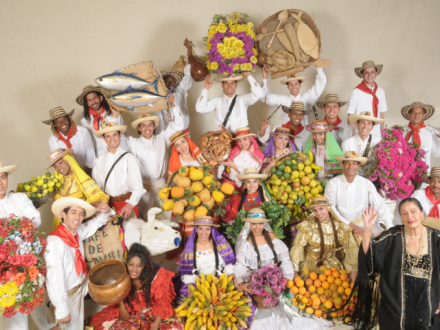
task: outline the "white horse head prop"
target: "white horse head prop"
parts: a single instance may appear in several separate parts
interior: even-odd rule
[[[169,220],[160,220],[156,219],[155,215],[161,213],[162,209],[155,207],[148,210],[148,222],[142,227],[141,234],[141,244],[147,247],[148,250],[152,256],[176,249],[179,245],[181,240],[181,234],[172,227],[179,228],[178,224]]]

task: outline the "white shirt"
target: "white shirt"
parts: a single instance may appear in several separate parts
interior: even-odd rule
[[[176,109],[176,113],[179,113],[183,118],[183,126],[182,131],[187,129],[189,125],[190,118],[189,117],[189,113],[187,101],[188,91],[192,87],[193,80],[190,73],[191,65],[187,64],[184,69],[184,75],[174,94],[175,101],[174,103],[175,107],[171,109]]]
[[[77,125],[77,132],[70,140],[74,154],[74,157],[78,164],[83,170],[85,167],[92,168],[95,157],[95,148],[92,137],[91,137],[89,132],[84,126]],[[68,149],[65,143],[58,138],[53,135],[51,135],[49,139],[49,145],[51,152],[52,152],[60,148],[64,149]],[[63,134],[64,139],[68,137]]]
[[[333,204],[332,207],[339,219],[348,225],[354,220],[359,217],[368,206],[373,206],[379,215],[379,221],[375,225],[373,229],[373,234],[376,235],[383,230],[379,225],[379,222],[383,223],[387,229],[393,227],[393,217],[383,198],[379,195],[373,183],[369,180],[357,175],[351,184],[347,181],[344,174],[342,174],[328,181],[325,190],[325,197]],[[358,226],[363,227],[363,222]]]
[[[415,198],[420,201],[421,204],[424,212],[425,217],[427,217],[431,211],[434,206],[434,205],[427,197],[425,191],[425,189],[420,189],[415,191],[414,191],[411,197]],[[439,210],[440,213],[440,205],[436,205]]]
[[[281,95],[269,93],[267,87],[267,79],[263,79],[263,96],[260,101],[265,102],[265,98],[267,95],[267,104],[274,107],[277,107],[281,104],[290,107],[293,101],[302,101],[304,104],[304,110],[311,110],[314,103],[318,100],[322,93],[326,85],[327,81],[326,76],[322,68],[318,67],[314,85],[308,90],[303,94],[299,93],[296,97],[290,94],[288,95]],[[281,123],[287,122],[290,120],[287,113],[281,110]],[[308,116],[304,116],[304,118],[302,122],[304,126],[309,124],[309,120]]]
[[[310,133],[310,132],[305,129],[305,128],[297,135],[296,135],[294,139],[294,143],[298,151],[303,151],[303,148],[305,144]],[[271,137],[270,132],[270,126],[268,126],[265,131],[265,133],[263,137],[261,137],[258,133],[257,135],[258,139],[262,144],[266,145],[268,141],[269,141]],[[274,132],[276,128],[281,127],[281,125],[278,125],[273,128],[272,132]]]
[[[229,178],[233,181],[235,181],[238,187],[242,187],[242,181],[238,180],[237,175],[244,174],[244,170],[247,168],[252,167],[257,169],[257,172],[259,172],[262,166],[257,162],[249,151],[245,150],[240,152],[234,159],[233,162],[237,167],[239,171],[238,173],[232,168],[230,168]],[[222,174],[225,168],[225,165],[220,165],[218,169],[218,178],[220,179],[222,178]]]
[[[247,115],[247,107],[254,104],[262,97],[262,90],[260,86],[250,74],[247,78],[251,88],[251,93],[237,96],[235,104],[228,121],[226,125],[226,129],[231,132],[235,133],[237,129],[249,126]],[[201,95],[198,99],[196,105],[196,111],[199,113],[207,113],[215,111],[215,125],[219,130],[228,112],[231,103],[235,95],[231,97],[225,95],[208,100],[208,95],[209,89],[203,88]]]
[[[335,126],[339,129],[335,130],[332,130],[331,133],[339,145],[340,145],[346,140],[352,137],[352,129],[350,125],[346,122],[342,122]]]
[[[67,301],[67,291],[74,288],[82,283],[86,276],[83,272],[78,275],[75,266],[75,254],[76,250],[64,243],[62,239],[57,236],[48,235],[47,240],[47,251],[44,257],[47,265],[47,271],[46,286],[51,302],[56,308],[56,318],[59,320],[69,315]],[[79,250],[84,258],[84,248],[81,242],[94,234],[98,228],[107,223],[109,217],[115,213],[112,209],[110,213],[104,214],[100,213],[94,218],[80,225],[77,229],[77,233],[79,237]],[[62,222],[60,225],[64,225]]]
[[[430,165],[431,151],[435,157],[440,157],[440,138],[435,134],[436,130],[432,127],[428,126],[418,130],[420,135],[421,143],[420,148],[425,151],[425,155],[424,160],[428,166],[428,170],[429,172]],[[404,138],[408,135],[411,130],[409,127],[405,127]],[[414,143],[413,140],[414,135],[412,135],[408,141],[410,143]],[[437,134],[440,134],[438,131]]]
[[[324,155],[326,152],[326,147],[324,144],[323,146],[319,145],[317,147],[317,153],[315,156],[316,161],[316,165],[323,168],[323,169],[318,172],[318,177],[321,178],[321,177],[325,177],[325,169],[324,171],[325,166],[325,162]]]
[[[364,92],[357,88],[354,88],[350,94],[349,101],[347,108],[347,114],[360,114],[361,112],[368,111],[374,114],[373,109],[373,95]],[[384,91],[381,87],[377,87],[376,95],[379,101],[378,108],[378,118],[380,118],[380,113],[388,111]],[[381,137],[380,124],[374,126],[372,134],[376,136]],[[357,134],[357,129],[355,128],[354,134]]]
[[[343,144],[342,145],[342,149],[344,153],[347,151],[356,151],[361,156],[363,156],[368,144],[369,137],[368,137],[364,140],[362,140],[358,134],[341,143]],[[381,138],[374,135],[370,135],[372,136],[369,152],[367,156],[368,158],[371,157],[375,145],[377,145],[381,140]]]
[[[0,219],[5,218],[9,218],[11,214],[15,215],[17,217],[26,217],[30,219],[38,228],[41,224],[41,216],[39,211],[33,205],[31,200],[27,197],[25,193],[7,193],[4,199],[0,199]]]
[[[93,124],[94,120],[94,116],[90,114],[90,123],[83,117],[81,117],[81,123],[89,132],[92,137],[94,142],[94,147],[97,158],[104,154],[107,149],[107,144],[103,138],[99,138],[94,135],[95,130]],[[113,122],[119,125],[126,125],[121,115],[115,118],[109,115],[104,118],[105,122]],[[120,146],[126,150],[129,150],[128,143],[126,139],[125,135],[121,135]],[[99,129],[101,129],[102,122],[100,119],[99,124]]]
[[[115,162],[126,150],[119,147],[114,154],[110,153],[108,150],[101,156],[96,159],[93,166],[93,178],[100,188],[107,194],[113,197],[119,196],[131,192],[132,196],[124,202],[129,203],[134,207],[138,204],[139,200],[146,191],[143,187],[141,172],[139,166],[139,160],[131,153],[126,154],[116,165],[113,169],[108,179],[106,186],[104,191],[104,185],[107,174]]]
[[[193,161],[189,162],[184,162],[180,156],[179,157],[181,164],[181,166],[194,167],[198,167],[200,166],[200,162],[197,159]]]

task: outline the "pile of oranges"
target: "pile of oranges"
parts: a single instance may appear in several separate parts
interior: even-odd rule
[[[351,293],[354,283],[351,283],[346,270],[338,270],[335,266],[329,269],[325,266],[321,266],[318,273],[312,272],[304,280],[298,276],[293,281],[289,280],[286,284],[293,294],[292,302],[303,312],[309,314],[313,314],[318,317],[327,318],[327,314],[328,310],[333,310],[341,308],[347,301]],[[329,313],[331,317],[342,317],[354,310],[355,294],[354,294],[350,303],[345,306],[343,310]],[[345,317],[343,322],[350,322],[349,317]],[[305,269],[303,272],[307,274],[309,270]]]

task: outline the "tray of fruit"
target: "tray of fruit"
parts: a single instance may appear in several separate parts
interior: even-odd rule
[[[40,176],[32,177],[31,181],[20,183],[18,184],[16,192],[23,192],[27,194],[28,198],[30,198],[35,207],[38,208],[40,207],[53,198],[56,193],[62,186],[60,178],[56,176],[55,171],[52,175],[49,171],[47,173]]]

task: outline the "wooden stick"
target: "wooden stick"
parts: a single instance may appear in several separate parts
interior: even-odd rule
[[[265,120],[266,108],[267,96],[265,96],[265,100],[263,114],[263,120]]]

